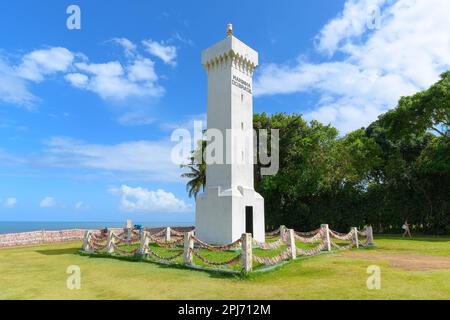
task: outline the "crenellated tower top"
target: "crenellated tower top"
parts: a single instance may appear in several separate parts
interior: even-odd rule
[[[208,71],[215,67],[219,67],[224,64],[229,63],[235,68],[249,75],[253,75],[254,70],[258,65],[258,53],[254,50],[238,39],[233,34],[233,28],[231,24],[228,24],[227,29],[227,37],[223,40],[212,46],[202,52],[202,64]]]

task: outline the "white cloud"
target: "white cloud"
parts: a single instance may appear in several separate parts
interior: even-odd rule
[[[65,76],[65,79],[69,82],[74,86],[80,88],[85,88],[87,85],[89,81],[88,75],[87,77],[86,75],[79,73],[70,73]]]
[[[171,158],[172,142],[163,140],[159,141],[132,141],[114,145],[94,144],[90,144],[80,141],[64,137],[54,137],[46,141],[47,149],[45,154],[35,161],[41,165],[56,167],[61,167],[98,169],[108,171],[115,171],[127,173],[129,179],[133,173],[142,180],[163,181],[179,181],[180,169],[178,164],[173,164]]]
[[[27,54],[22,59],[22,63],[17,68],[17,73],[19,76],[28,80],[39,82],[44,80],[45,76],[60,72],[66,72],[74,60],[74,54],[66,48],[57,47],[46,49],[33,51]]]
[[[3,206],[3,207],[8,208],[14,208],[16,205],[18,201],[17,200],[15,197],[11,197],[7,198],[5,200],[1,201],[0,202],[2,202]]]
[[[157,213],[166,212],[174,213],[183,212],[188,212],[192,211],[192,206],[187,204],[182,200],[177,198],[173,193],[167,192],[161,189],[154,191],[139,187],[134,188],[123,184],[120,188],[113,188],[109,190],[112,193],[121,196],[120,209],[127,212],[153,212]]]
[[[53,137],[44,142],[44,149],[30,154],[21,155],[11,154],[0,150],[0,165],[8,167],[27,168],[26,174],[45,175],[43,168],[58,168],[63,176],[78,179],[98,179],[114,181],[127,181],[181,182],[180,174],[184,171],[179,167],[180,163],[172,162],[172,149],[178,143],[165,139],[152,141],[148,140],[130,141],[117,144],[94,144],[65,137]]]
[[[43,208],[50,208],[55,206],[56,204],[56,202],[54,198],[52,197],[46,196],[48,197],[44,197],[40,202],[40,207]]]
[[[167,64],[172,65],[176,65],[177,52],[177,48],[174,46],[168,45],[163,42],[159,42],[149,39],[147,40],[143,40],[142,43],[144,46],[147,52],[159,58]]]
[[[123,47],[125,51],[125,61],[109,61],[101,63],[90,62],[88,57],[80,53],[75,54],[66,48],[60,47],[51,47],[46,49],[36,50],[23,55],[18,65],[11,65],[0,58],[0,101],[24,106],[30,108],[40,100],[28,90],[28,83],[33,82],[42,82],[52,75],[62,75],[70,85],[79,89],[88,90],[97,94],[102,98],[120,101],[131,98],[158,98],[165,94],[164,88],[158,83],[159,78],[155,70],[155,62],[139,54],[136,45],[126,38],[115,38],[111,41]],[[160,46],[150,45],[155,53],[166,63],[175,64],[176,48],[169,46]],[[126,112],[136,112],[134,109]]]
[[[76,63],[75,66],[82,72],[84,72],[84,77],[72,75],[68,80],[73,84],[77,86],[94,92],[105,99],[113,99],[122,100],[132,96],[143,97],[160,97],[164,92],[164,88],[155,83],[158,78],[154,72],[152,62],[146,59],[134,61],[129,67],[128,74],[120,62],[114,61],[96,64],[94,63]]]
[[[450,21],[445,13],[450,11],[450,2],[443,0],[418,0],[390,1],[380,10],[380,29],[368,30],[365,24],[367,7],[374,2],[348,0],[343,13],[326,25],[318,35],[318,48],[322,51],[331,54],[339,51],[345,58],[329,62],[311,63],[301,58],[294,65],[282,64],[269,64],[262,67],[255,83],[255,95],[289,94],[299,92],[314,92],[319,94],[320,98],[315,107],[306,113],[305,117],[333,124],[344,133],[368,125],[380,114],[395,106],[400,96],[409,95],[426,88],[439,79],[439,74],[450,68],[450,38],[448,34],[450,27]]]
[[[132,63],[128,68],[128,78],[132,81],[147,81],[154,82],[158,80],[158,77],[154,69],[154,62],[149,59],[143,58],[139,58]]]
[[[87,206],[83,201],[78,201],[75,205],[75,209],[78,210],[84,210],[88,208],[88,204]]]
[[[127,38],[113,38],[111,41],[121,46],[124,50],[126,55],[131,57],[135,55],[136,54],[137,46]]]
[[[17,76],[16,72],[9,64],[4,61],[0,58],[0,102],[10,103],[13,104],[23,106],[27,108],[31,108],[39,99],[28,90],[27,83],[25,80]]]
[[[348,0],[344,6],[343,12],[324,26],[317,37],[316,36],[318,50],[330,54],[332,54],[347,41],[360,36],[369,28],[376,26],[376,22],[372,20],[377,18],[377,10],[387,2],[387,0]]]

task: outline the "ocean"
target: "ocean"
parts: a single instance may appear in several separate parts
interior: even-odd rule
[[[125,227],[126,222],[55,222],[57,221],[49,222],[4,222],[0,222],[0,234],[24,232],[32,231],[45,230],[51,231],[55,230],[78,229],[98,229],[107,227],[116,228]],[[146,227],[180,226],[193,226],[195,222],[145,222],[133,221],[133,224],[140,224]]]

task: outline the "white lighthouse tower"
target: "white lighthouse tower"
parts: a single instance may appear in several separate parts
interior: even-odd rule
[[[207,71],[208,77],[207,119],[209,143],[206,153],[206,191],[198,196],[196,206],[196,232],[198,237],[204,241],[214,244],[228,244],[240,238],[243,233],[252,233],[254,238],[261,242],[265,242],[264,199],[254,190],[253,145],[253,73],[258,63],[258,53],[254,50],[233,36],[232,24],[227,26],[227,37],[223,40],[202,52],[202,64]],[[223,136],[223,146],[217,142],[217,133]],[[208,149],[213,146],[217,149],[209,155]],[[219,155],[223,153],[223,161],[221,164]],[[211,139],[211,132],[216,132]],[[220,161],[212,161],[213,157]]]

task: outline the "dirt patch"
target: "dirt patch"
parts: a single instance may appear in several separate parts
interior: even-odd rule
[[[340,257],[361,259],[365,259],[373,261],[387,261],[391,267],[400,268],[411,271],[421,271],[445,269],[450,269],[450,257],[442,256],[437,256],[418,254],[396,254],[380,253],[372,252],[374,253],[360,252],[346,252],[339,255]]]

